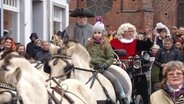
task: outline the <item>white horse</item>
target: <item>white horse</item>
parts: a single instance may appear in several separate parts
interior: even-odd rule
[[[48,93],[47,93],[47,89],[52,92],[53,95],[53,92],[56,92],[54,94],[56,96],[56,98],[63,101],[59,101],[59,103],[56,104],[62,103],[62,104],[70,104],[70,102],[69,101],[71,100],[74,101],[76,104],[96,104],[96,100],[94,99],[94,96],[91,90],[86,85],[77,80],[72,79],[71,80],[65,80],[59,83],[61,86],[59,90],[62,88],[62,89],[64,89],[64,93],[62,93],[70,98],[69,100],[56,91],[56,89],[51,89],[56,87],[56,84],[52,82],[52,88],[51,87],[50,83],[47,83],[44,81],[49,78],[48,77],[40,71],[39,71],[32,66],[31,63],[27,60],[25,58],[19,56],[20,55],[10,54],[0,61],[0,69],[9,71],[3,71],[2,75],[0,75],[2,77],[0,79],[1,82],[10,84],[16,88],[20,90],[17,90],[18,93],[20,93],[21,98],[22,97],[23,101],[25,104],[48,104]],[[6,91],[3,94],[0,94],[0,102],[8,102],[8,101],[11,101],[12,97],[9,92],[6,92]],[[40,99],[40,96],[43,96],[43,99]],[[38,82],[41,81],[42,83],[39,84]],[[35,97],[36,99],[34,100],[34,98],[31,97]],[[44,96],[42,94],[41,92],[43,92]],[[47,89],[46,88],[45,86],[47,85]],[[44,97],[47,97],[45,100]],[[44,92],[46,90],[46,93]],[[32,91],[33,93],[30,92]],[[26,93],[28,93],[27,95]]]
[[[51,76],[57,76],[61,74],[64,74],[64,70],[61,69],[66,69],[66,66],[70,65],[68,64],[73,64],[74,66],[75,67],[88,70],[90,70],[88,71],[80,70],[77,70],[77,69],[72,72],[71,77],[78,79],[84,82],[85,83],[93,76],[93,72],[89,72],[91,70],[90,67],[90,56],[86,49],[80,44],[74,41],[70,41],[72,40],[66,42],[60,42],[60,46],[62,54],[64,54],[72,58],[71,59],[65,58],[63,61],[63,58],[58,58],[50,60],[49,65],[51,68]],[[92,90],[96,95],[96,99],[99,100],[103,100],[103,101],[107,99],[107,96],[104,92],[101,85],[103,85],[108,92],[108,94],[113,101],[114,102],[116,102],[115,90],[114,92],[113,87],[109,80],[99,73],[96,77],[100,80],[99,81],[95,80],[93,84]],[[111,70],[120,75],[121,75],[121,78],[120,78],[125,86],[122,86],[125,88],[125,92],[128,97],[128,98],[130,102],[131,97],[132,87],[131,81],[127,73],[121,68],[117,66],[113,65],[110,67],[110,71]],[[54,62],[55,64],[57,59],[57,65],[54,65]],[[92,84],[88,83],[88,87],[89,86]]]
[[[0,94],[0,103],[2,104],[7,103],[28,104],[48,104],[48,99],[47,90],[45,86],[45,82],[42,77],[41,74],[38,74],[37,71],[33,70],[28,70],[22,69],[19,67],[15,68],[11,66],[6,66],[6,64],[0,64],[2,65],[0,68],[0,83],[1,81],[0,88],[0,92],[3,92],[1,93]],[[41,95],[41,100],[40,98]]]
[[[52,96],[55,96],[58,100],[58,102],[61,102],[56,104],[72,104],[72,102],[76,104],[97,104],[97,103],[94,96],[95,96],[92,91],[92,90],[89,89],[85,84],[78,80],[74,79],[66,79],[65,81],[64,79],[61,83],[57,83],[60,85],[56,86],[56,84],[52,82],[51,86],[50,84],[48,90],[49,90],[51,94],[52,92]],[[57,88],[61,89],[63,90],[58,90]]]

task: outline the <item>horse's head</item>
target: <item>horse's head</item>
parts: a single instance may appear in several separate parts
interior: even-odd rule
[[[71,58],[66,56],[60,55],[54,55],[52,59],[47,63],[48,64],[44,66],[47,67],[43,70],[50,70],[50,74],[52,78],[53,77],[60,75],[63,75],[67,73],[69,73],[66,75],[70,75],[70,73],[73,67],[73,65],[71,61]]]
[[[18,82],[19,82],[21,77],[22,77],[22,72],[20,68],[13,69],[12,67],[7,67],[3,65],[3,66],[0,67],[0,102],[1,104],[8,103],[14,103],[18,101],[22,101],[22,100],[17,91],[16,87]]]
[[[1,102],[5,102],[12,103],[12,98],[13,99],[15,99],[19,100],[20,96],[24,101],[24,103],[29,104],[33,104],[37,102],[42,103],[48,103],[46,99],[47,99],[47,92],[45,86],[45,82],[43,74],[42,74],[37,70],[36,70],[32,67],[30,62],[24,58],[17,55],[10,54],[6,56],[1,60],[0,61],[0,82],[4,84],[0,84],[0,85],[0,98],[2,96],[2,98],[6,95],[8,94],[9,96],[10,97],[6,98],[6,101],[4,100]],[[38,100],[39,96],[43,96],[43,99],[39,99]],[[7,101],[9,98],[11,101]],[[0,103],[1,101],[1,99],[1,98],[0,99]],[[20,104],[22,101],[21,99]]]
[[[15,87],[20,79],[22,71],[23,70],[19,70],[22,69],[18,66],[12,64],[14,64],[18,63],[17,60],[18,62],[17,58],[16,61],[12,59],[15,57],[19,57],[19,55],[13,54],[8,54],[1,60],[0,61],[0,82],[5,83],[14,87]],[[12,63],[15,62],[17,63]]]
[[[89,64],[91,59],[89,54],[85,47],[80,44],[79,42],[72,40],[66,40],[68,41],[60,42],[59,47],[60,45],[60,51],[59,49],[60,54],[63,54],[71,57],[73,62],[75,63],[75,61],[79,61],[79,59],[81,63],[85,64]]]

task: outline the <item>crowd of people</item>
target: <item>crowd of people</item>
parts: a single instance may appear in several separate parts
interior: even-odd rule
[[[152,73],[152,93],[158,90],[159,89],[163,89],[163,84],[161,83],[163,80],[167,80],[166,76],[165,70],[169,69],[168,66],[171,67],[170,66],[168,62],[172,62],[170,64],[178,64],[179,61],[181,65],[182,65],[180,69],[178,70],[183,70],[183,66],[184,58],[184,27],[182,26],[181,25],[178,29],[176,26],[172,26],[170,29],[165,25],[161,22],[156,24],[156,25],[153,29],[147,28],[146,28],[144,32],[137,32],[136,28],[133,24],[129,23],[125,23],[121,24],[117,30],[118,31],[111,31],[107,32],[105,29],[104,25],[103,20],[100,16],[96,16],[95,22],[93,28],[89,30],[85,29],[89,33],[81,33],[82,37],[89,37],[91,38],[87,39],[82,38],[76,41],[81,41],[79,40],[83,39],[83,45],[86,47],[90,54],[92,59],[91,58],[91,62],[103,75],[107,72],[108,68],[113,62],[112,50],[120,49],[124,49],[125,50],[127,54],[124,56],[119,57],[122,61],[127,59],[130,56],[134,56],[141,53],[143,51],[148,51],[149,55],[153,57],[151,69]],[[78,15],[72,16],[77,18],[77,23],[73,25],[75,25],[79,27],[77,31],[83,31],[83,30],[87,23],[87,18],[88,16],[81,10],[80,14],[84,14],[82,15]],[[173,101],[173,103],[176,103],[178,99],[177,97],[182,97],[180,96],[181,95],[177,96],[173,95],[176,97]],[[178,69],[174,67],[173,66],[172,71],[177,71]],[[178,75],[173,75],[177,80]],[[74,29],[73,30],[75,34],[75,28],[71,28],[69,29]],[[79,35],[76,31],[75,37],[76,36]],[[173,99],[173,96],[171,96],[168,98]],[[118,85],[116,81],[114,85]],[[177,88],[177,92],[181,90]],[[71,39],[77,39],[75,38],[68,38]],[[183,83],[179,85],[182,86]],[[183,77],[183,73],[182,71],[182,75]],[[168,85],[171,83],[167,83]],[[157,103],[151,102],[155,104]],[[113,77],[113,74],[112,76],[109,77]],[[80,23],[83,22],[83,24]]]
[[[16,52],[20,55],[24,57],[30,61],[31,62],[39,61],[43,63],[45,63],[49,60],[51,59],[51,56],[52,58],[50,51],[49,53],[49,48],[50,42],[39,39],[37,33],[32,33],[30,36],[30,40],[31,40],[27,45],[23,45],[25,44],[15,42],[13,38],[11,37],[1,37],[0,52],[5,51],[5,52],[7,51],[12,52]]]
[[[81,43],[86,48],[89,53],[91,57],[91,63],[94,67],[96,69],[110,80],[115,88],[118,94],[119,100],[123,102],[120,104],[128,104],[127,100],[122,87],[114,75],[108,71],[108,67],[113,64],[114,57],[113,54],[113,50],[120,49],[124,49],[127,54],[120,57],[121,61],[126,60],[130,56],[134,56],[141,53],[143,51],[147,51],[151,57],[154,57],[151,68],[152,73],[151,75],[152,83],[152,87],[151,104],[157,104],[163,102],[162,104],[174,104],[183,101],[184,97],[180,95],[184,95],[183,90],[184,64],[183,66],[184,58],[184,26],[179,27],[173,26],[169,29],[167,26],[162,23],[157,23],[154,29],[147,28],[144,32],[137,32],[136,28],[133,24],[129,23],[124,23],[120,25],[117,31],[111,31],[107,32],[102,17],[96,16],[94,25],[92,25],[87,22],[87,18],[94,17],[94,15],[87,9],[83,8],[81,9],[77,9],[69,15],[76,18],[76,23],[69,25],[63,32],[59,31],[53,35],[51,41],[46,41],[39,39],[37,33],[32,33],[30,36],[30,42],[26,46],[20,43],[14,42],[13,38],[9,37],[2,37],[0,41],[0,51],[10,49],[17,52],[23,56],[31,62],[35,61],[40,61],[45,64],[52,56],[49,50],[49,44],[51,43],[57,45],[60,40],[64,40],[71,39],[75,40]],[[170,103],[163,103],[168,102]]]

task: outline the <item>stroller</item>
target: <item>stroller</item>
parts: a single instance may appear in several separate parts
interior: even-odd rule
[[[151,84],[150,78],[151,74],[149,73],[150,71],[150,66],[144,64],[150,63],[145,60],[145,55],[147,55],[147,53],[143,53],[139,55],[137,55],[133,57],[127,57],[129,58],[125,61],[120,61],[119,57],[123,55],[126,55],[125,52],[126,54],[125,50],[114,50],[115,57],[115,61],[116,65],[118,65],[122,67],[122,68],[126,70],[129,75],[131,79],[133,88],[132,93],[132,99],[131,104],[148,104],[149,102],[150,87],[150,82]]]

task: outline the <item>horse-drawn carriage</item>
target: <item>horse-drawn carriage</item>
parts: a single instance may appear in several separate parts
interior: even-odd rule
[[[54,57],[49,61],[48,66],[52,69],[51,72],[51,76],[57,76],[62,74],[65,75],[65,74],[70,72],[70,74],[69,78],[75,78],[87,84],[87,86],[89,86],[95,94],[95,97],[98,103],[103,104],[107,104],[105,103],[110,102],[110,104],[118,104],[117,98],[116,95],[114,88],[109,80],[100,73],[90,67],[90,56],[88,52],[85,47],[84,48],[81,44],[71,40],[68,41],[63,43],[60,43],[60,49],[59,49],[61,53],[55,57]],[[113,71],[115,73],[120,76],[121,82],[125,91],[126,96],[127,96],[130,102],[132,89],[131,81],[129,75],[120,67],[115,65],[111,65],[109,71]],[[63,55],[64,53],[64,57]]]
[[[115,50],[114,54],[115,56],[115,60],[114,64],[121,66],[122,68],[126,70],[129,75],[131,79],[133,88],[132,93],[132,99],[131,104],[148,104],[149,102],[149,98],[151,91],[151,69],[151,65],[148,53],[144,52],[142,52],[142,54],[134,56],[135,57],[129,56],[127,60],[121,61],[119,57],[126,55],[126,51],[124,50]]]
[[[46,74],[41,71],[36,69],[28,60],[22,57],[15,53],[10,53],[5,56],[6,57],[1,57],[0,64],[0,104],[74,104],[72,103],[79,104],[96,104],[96,100],[93,93],[85,84],[78,80],[74,79],[69,79],[61,81],[56,80],[58,81],[53,80],[56,78],[49,78]],[[46,82],[46,79],[53,79],[48,82]]]
[[[63,76],[63,75],[67,74],[69,70],[71,71],[70,76],[67,77],[74,78],[79,80],[84,83],[82,84],[83,87],[78,87],[76,86],[81,86],[79,83],[70,85],[71,86],[75,88],[80,88],[75,91],[78,95],[80,95],[84,102],[82,102],[76,99],[73,101],[80,102],[82,103],[76,103],[77,104],[94,104],[98,102],[102,102],[106,101],[111,100],[111,104],[118,104],[116,97],[116,95],[112,85],[109,81],[109,80],[99,73],[97,74],[95,70],[91,69],[89,66],[89,62],[90,58],[88,52],[78,43],[71,41],[66,44],[62,44],[59,49],[66,50],[62,52],[67,52],[64,54],[68,56],[59,55],[55,55],[55,57],[48,62],[48,66],[51,67],[51,77]],[[120,67],[116,65],[112,65],[111,67],[111,71],[113,71],[121,75],[121,83],[123,83],[123,87],[125,91],[125,93],[128,98],[130,102],[134,102],[136,104],[140,104],[142,100],[141,99],[142,94],[138,93],[138,91],[137,90],[135,94],[135,89],[138,89],[133,87],[133,91],[132,88],[132,79],[138,79],[133,77],[131,78],[127,73],[127,72]],[[16,57],[12,59],[15,61],[9,62],[12,64],[11,67],[14,68],[14,72],[17,67],[19,67],[22,69],[19,71],[25,70],[32,70],[30,69],[34,67],[29,65],[31,64],[30,63],[26,65],[23,61],[25,61],[24,59],[22,60],[22,58],[18,59],[17,58],[19,57]],[[0,63],[0,69],[2,69],[5,65],[7,69],[8,67],[9,69],[9,65],[4,63],[4,64]],[[40,103],[38,104],[47,104],[45,103],[41,103],[44,101],[40,99],[39,98]],[[40,94],[36,93],[40,91],[32,91],[39,96],[40,96]],[[28,75],[24,75],[25,79],[30,77]],[[89,88],[84,87],[83,84],[86,83],[88,87]],[[33,72],[29,71],[29,75],[34,76],[34,75],[30,74]],[[68,81],[64,81],[69,84],[72,80]],[[44,99],[44,100],[49,99],[47,95]],[[48,91],[43,87],[42,85],[42,89],[45,91]],[[39,78],[44,75],[38,75],[38,79]],[[138,99],[139,101],[140,99],[140,103],[136,103]],[[22,76],[17,75],[18,76],[17,78],[21,77],[22,79]],[[31,104],[35,103],[30,101],[28,104],[31,102]],[[27,89],[20,89],[23,90],[29,90]],[[30,95],[26,95],[28,98]],[[86,94],[86,97],[82,96]],[[66,103],[62,103],[64,104],[68,104],[68,102]],[[47,78],[49,77],[43,77],[45,78],[43,79]],[[82,88],[84,90],[81,92]],[[20,96],[25,96],[24,94]],[[137,95],[136,98],[135,97],[134,99],[135,95]],[[32,80],[33,82],[36,80]],[[41,89],[37,88],[37,90]],[[94,95],[94,99],[93,97],[92,95]],[[33,85],[30,86],[34,86],[34,83]],[[28,67],[29,69],[26,68]],[[92,89],[87,89],[91,88]],[[1,103],[1,98],[0,101]],[[90,101],[88,100],[91,99]]]

